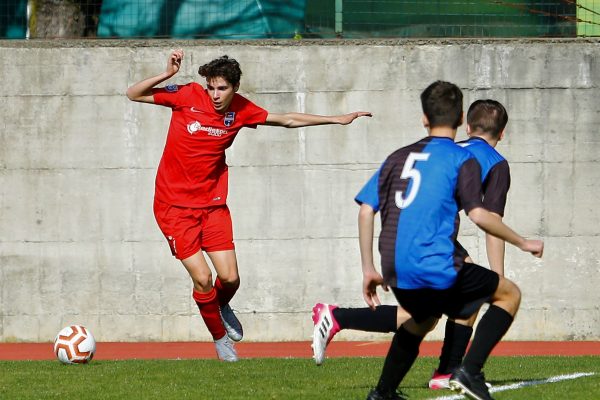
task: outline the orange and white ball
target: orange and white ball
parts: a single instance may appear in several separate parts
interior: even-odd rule
[[[72,325],[64,328],[58,333],[54,341],[54,351],[59,361],[65,364],[79,364],[86,363],[92,360],[96,349],[96,343],[94,338],[90,331],[81,325]]]

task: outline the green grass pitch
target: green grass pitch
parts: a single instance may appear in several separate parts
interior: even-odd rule
[[[332,358],[317,368],[311,359],[244,359],[237,363],[226,363],[215,360],[138,360],[114,361],[96,360],[87,365],[63,365],[56,361],[0,361],[0,399],[198,399],[245,399],[287,399],[365,399],[368,392],[376,383],[383,364],[383,358]],[[485,371],[488,381],[497,387],[525,381],[542,381],[555,376],[579,373],[593,373],[593,375],[558,382],[538,384],[491,394],[496,399],[564,399],[577,400],[600,399],[600,356],[584,356],[580,357],[493,357],[488,361]],[[400,387],[411,400],[436,398],[453,395],[452,391],[431,391],[425,387],[437,360],[431,356],[418,359]]]

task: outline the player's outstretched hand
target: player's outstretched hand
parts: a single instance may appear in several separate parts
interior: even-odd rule
[[[181,63],[183,59],[184,53],[182,49],[178,49],[171,52],[167,64],[166,73],[172,76],[176,74],[180,69]]]
[[[383,277],[378,272],[373,269],[373,271],[367,273],[363,273],[363,296],[365,301],[370,308],[374,310],[376,306],[381,304],[377,292],[377,286],[383,286],[384,290],[388,290],[387,286],[383,285]]]
[[[526,240],[521,248],[523,251],[531,253],[534,257],[541,258],[543,254],[544,246],[544,242],[541,240]]]
[[[339,121],[338,123],[342,125],[347,125],[351,123],[356,119],[360,117],[372,117],[372,113],[368,112],[358,111],[359,112],[355,112],[343,115],[339,117]]]

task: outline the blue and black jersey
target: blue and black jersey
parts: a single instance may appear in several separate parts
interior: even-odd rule
[[[404,289],[417,289],[421,288],[446,289],[453,285],[457,274],[455,266],[455,240],[458,232],[457,213],[461,208],[468,212],[475,207],[482,207],[481,180],[481,169],[475,157],[468,151],[454,143],[452,139],[430,136],[392,153],[354,199],[360,204],[367,204],[381,214],[382,228],[379,240],[383,278],[387,285]]]
[[[481,169],[483,200],[483,205],[487,210],[503,216],[505,208],[508,191],[510,187],[510,171],[508,163],[503,156],[499,153],[486,141],[479,137],[471,137],[470,139],[456,143],[460,146],[466,149],[474,155],[480,165]]]

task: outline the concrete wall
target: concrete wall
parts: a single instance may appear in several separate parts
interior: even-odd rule
[[[170,115],[169,109],[129,102],[123,92],[134,82],[163,71],[170,48],[183,47],[187,53],[182,70],[171,82],[182,83],[198,79],[197,66],[224,53],[237,58],[243,66],[242,93],[272,112],[293,111],[328,114],[370,109],[375,115],[346,127],[326,126],[292,130],[268,127],[242,131],[227,156],[231,171],[229,204],[233,214],[242,285],[232,304],[240,313],[248,341],[308,340],[312,333],[310,310],[317,300],[349,306],[363,306],[354,195],[389,153],[424,136],[418,96],[436,78],[452,81],[464,89],[465,105],[478,98],[495,98],[507,106],[510,116],[506,140],[498,147],[511,164],[513,180],[505,220],[523,235],[544,237],[547,245],[542,261],[509,247],[507,253],[507,275],[521,285],[523,305],[507,340],[600,340],[600,238],[599,233],[600,163],[600,42],[590,40],[476,41],[284,42],[0,42],[0,228],[0,341],[50,341],[62,326],[76,322],[88,326],[99,341],[166,341],[209,340],[209,335],[191,298],[191,283],[181,264],[172,257],[152,215],[153,178],[162,150]],[[463,223],[463,242],[476,260],[487,265],[483,236],[470,223]],[[340,337],[350,339],[384,339],[388,336],[346,332]],[[442,338],[439,326],[431,338]]]

